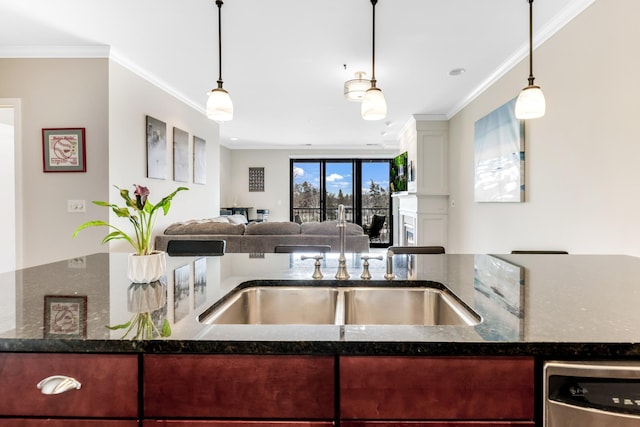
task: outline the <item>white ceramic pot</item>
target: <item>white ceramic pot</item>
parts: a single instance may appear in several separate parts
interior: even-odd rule
[[[149,255],[130,254],[128,258],[128,278],[134,283],[148,283],[159,280],[166,272],[166,256],[165,252],[157,251]]]
[[[128,289],[128,311],[132,313],[150,313],[166,306],[166,296],[167,292],[166,285],[161,282],[157,281],[152,283],[132,283]]]

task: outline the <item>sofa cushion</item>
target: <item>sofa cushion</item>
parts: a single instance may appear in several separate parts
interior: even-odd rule
[[[212,221],[192,220],[194,221],[189,221],[177,223],[171,225],[165,229],[164,234],[168,235],[207,234],[244,235],[245,228],[245,224],[235,224]]]
[[[263,222],[259,223],[251,223],[246,226],[245,235],[289,235],[300,234],[301,230],[300,225],[294,222]]]
[[[236,224],[244,224],[248,223],[248,222],[247,218],[243,215],[239,214],[235,214],[227,216],[226,215],[226,219],[227,219],[229,223]]]
[[[304,222],[301,226],[301,233],[309,235],[339,235],[339,227],[337,227],[337,221],[325,221],[323,222]],[[362,227],[356,224],[347,222],[345,232],[346,235],[360,235],[364,234]]]
[[[225,216],[220,216],[212,218],[209,220],[212,222],[229,223],[229,221],[227,217]]]

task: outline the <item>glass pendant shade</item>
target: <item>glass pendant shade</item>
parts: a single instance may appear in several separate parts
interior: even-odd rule
[[[345,82],[344,87],[344,95],[347,100],[357,102],[361,102],[365,96],[366,92],[371,86],[371,81],[362,77],[366,74],[363,72],[356,72],[356,79],[352,79]]]
[[[361,115],[364,120],[381,120],[385,118],[387,113],[387,106],[385,98],[381,90],[376,87],[371,87],[366,92],[361,105]]]
[[[521,91],[518,97],[515,108],[515,114],[517,119],[533,119],[542,117],[545,115],[546,107],[546,103],[543,92],[539,86],[533,85],[529,85]]]
[[[233,118],[233,104],[227,91],[222,88],[217,88],[212,90],[209,94],[206,107],[207,117],[215,121],[220,122],[231,121]]]

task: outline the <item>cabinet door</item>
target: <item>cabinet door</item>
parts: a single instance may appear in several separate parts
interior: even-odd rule
[[[334,422],[314,422],[292,421],[227,421],[205,420],[144,420],[141,427],[334,427]]]
[[[258,418],[312,420],[332,420],[335,415],[334,387],[335,383],[334,358],[330,356],[265,356],[243,355],[144,355],[144,413],[146,418],[221,418],[254,419]]]
[[[43,416],[89,418],[138,418],[138,359],[136,355],[68,354],[33,354],[1,353],[0,358],[0,397],[0,416],[15,416],[20,417]],[[70,390],[61,394],[45,395],[36,386],[43,379],[56,375],[72,377],[81,383],[81,388]]]
[[[534,427],[535,423],[531,421],[459,421],[461,422],[451,421],[400,422],[378,421],[349,421],[347,422],[342,422],[340,427]]]
[[[4,427],[139,427],[138,421],[134,420],[86,420],[80,419],[25,419],[4,419],[0,420],[0,424]]]
[[[381,420],[533,420],[534,410],[534,364],[532,358],[424,357],[345,356],[340,358],[340,419]]]

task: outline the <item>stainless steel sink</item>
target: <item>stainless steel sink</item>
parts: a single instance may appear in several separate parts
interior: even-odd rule
[[[336,288],[325,287],[257,286],[239,290],[214,309],[202,322],[210,324],[335,324],[335,318],[338,292]]]
[[[345,290],[345,324],[386,325],[474,325],[480,323],[480,316],[469,309],[449,293],[439,289],[431,288],[383,288],[353,287]]]
[[[253,286],[235,291],[201,315],[199,321],[208,324],[282,324],[384,325],[474,325],[480,323],[481,318],[448,291],[429,287],[365,287],[351,286],[343,287],[321,286]]]

